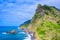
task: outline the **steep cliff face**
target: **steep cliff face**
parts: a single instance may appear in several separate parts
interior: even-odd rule
[[[48,5],[41,6],[43,5],[38,4],[35,15],[33,17],[29,24],[26,26],[24,26],[25,24],[21,26],[21,29],[23,29],[27,32],[32,33],[34,34],[35,40],[60,40],[60,10],[55,7],[51,6],[46,6]]]

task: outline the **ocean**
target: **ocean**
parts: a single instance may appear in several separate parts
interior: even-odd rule
[[[15,26],[0,26],[0,40],[30,40],[29,34],[28,36],[24,31],[20,30],[18,30],[18,26],[13,27]],[[15,30],[19,32],[16,34],[8,34],[4,32],[12,31],[10,30]]]

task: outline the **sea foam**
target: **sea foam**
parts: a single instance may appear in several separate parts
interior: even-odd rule
[[[26,34],[29,36],[24,39],[25,40],[31,40],[31,38],[30,34]]]
[[[2,32],[2,34],[8,34],[6,32]]]

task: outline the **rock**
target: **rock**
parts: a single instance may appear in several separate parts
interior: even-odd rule
[[[17,34],[17,31],[15,30],[13,30],[5,33],[9,34]]]

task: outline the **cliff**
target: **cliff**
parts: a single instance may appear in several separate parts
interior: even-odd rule
[[[30,23],[27,24],[23,23],[25,24],[21,25],[21,30],[22,28],[25,32],[32,33],[33,33],[34,36],[32,37],[36,38],[33,40],[60,40],[60,10],[53,6],[49,6],[45,5],[42,6],[41,4],[38,4],[35,14],[30,22],[29,21],[26,21]]]

